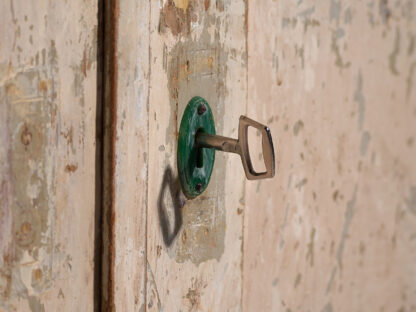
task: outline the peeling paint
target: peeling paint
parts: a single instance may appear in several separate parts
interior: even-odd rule
[[[388,0],[379,0],[379,11],[381,19],[383,24],[387,24],[388,21],[391,16],[391,11],[388,6]]]
[[[173,9],[169,0],[160,13],[162,26],[160,30],[160,34],[167,35],[167,30],[163,25],[170,29],[172,34],[183,39],[176,41],[172,48],[165,47],[163,53],[164,64],[168,79],[168,87],[170,98],[169,108],[171,115],[166,132],[165,150],[169,151],[175,149],[180,119],[185,108],[190,99],[196,95],[204,97],[208,102],[213,110],[216,129],[218,133],[222,132],[224,120],[224,106],[226,66],[228,54],[209,31],[210,26],[219,29],[220,19],[206,10],[204,4],[196,1],[190,1],[185,16],[183,10]],[[224,188],[225,161],[217,156],[214,170],[209,187],[203,195],[192,201],[187,201],[182,209],[183,225],[178,237],[167,251],[170,256],[181,262],[189,260],[197,265],[210,259],[215,259],[219,260],[224,251],[225,225],[225,209],[221,193]],[[190,17],[200,30],[197,36],[192,36]],[[169,20],[174,16],[175,24]]]
[[[336,274],[338,270],[342,270],[342,259],[344,251],[346,241],[351,223],[354,213],[355,206],[357,195],[358,186],[356,185],[351,198],[347,203],[347,209],[345,215],[344,223],[338,248],[336,255],[336,259],[337,263],[333,267],[327,286],[326,293],[330,291]]]
[[[301,181],[296,184],[295,188],[297,188],[299,190],[305,185],[307,184],[308,180],[307,178],[303,178]]]
[[[354,93],[354,101],[355,101],[359,104],[358,111],[358,124],[359,130],[362,130],[364,122],[365,114],[365,98],[363,92],[363,82],[361,70],[358,72],[357,85],[355,92]]]
[[[295,288],[299,287],[298,286],[301,282],[302,278],[302,274],[298,273],[295,280],[294,287]]]
[[[147,291],[147,307],[145,307],[145,311],[147,311],[147,309],[151,310],[156,309],[156,311],[162,311],[162,306],[161,304],[159,292],[154,278],[153,272],[151,268],[149,263],[147,261],[147,286],[148,284]]]
[[[351,24],[352,18],[353,18],[352,11],[350,7],[349,7],[345,10],[344,15],[344,23],[347,24]]]
[[[341,10],[341,1],[339,1],[331,0],[330,5],[329,13],[330,21],[335,20],[338,24],[339,22]]]
[[[416,70],[416,61],[412,63],[411,64],[409,68],[409,73],[406,80],[407,85],[406,90],[406,99],[409,100],[411,95],[414,84],[413,81],[413,77]]]
[[[188,311],[200,311],[201,309],[201,298],[203,291],[203,290],[207,285],[207,284],[200,280],[192,277],[191,282],[191,286],[188,290],[187,294],[183,298],[185,302],[184,304],[188,309]]]
[[[414,214],[416,215],[416,186],[411,186],[410,188],[409,197],[406,201],[408,210]]]
[[[310,234],[310,242],[309,242],[307,247],[308,249],[306,256],[306,259],[310,261],[310,265],[313,266],[314,264],[314,242],[316,231],[315,227],[314,229],[313,227]]]
[[[342,258],[349,229],[354,213],[355,206],[357,194],[357,189],[358,189],[357,185],[356,185],[351,199],[347,202],[347,209],[345,213],[345,217],[344,224],[338,249],[336,256],[339,268],[342,269]]]
[[[397,68],[397,57],[400,51],[400,29],[398,28],[396,28],[395,36],[394,45],[393,49],[389,56],[389,64],[390,72],[394,75],[399,75],[399,72]]]
[[[328,303],[327,303],[321,311],[324,312],[333,312],[333,310],[332,303],[330,302]]]
[[[370,133],[368,131],[364,131],[361,138],[360,150],[361,156],[365,156],[366,153],[368,148],[369,142],[370,144],[371,137]]]
[[[341,69],[347,68],[350,67],[351,63],[350,61],[344,61],[341,55],[340,48],[338,42],[339,39],[343,37],[344,33],[343,29],[338,28],[337,30],[333,31],[331,41],[331,49],[332,51],[335,55],[335,65]]]
[[[304,128],[304,124],[302,120],[298,120],[294,125],[293,128],[293,132],[296,137],[300,131]]]

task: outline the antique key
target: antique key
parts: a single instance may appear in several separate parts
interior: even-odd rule
[[[207,102],[202,97],[194,97],[190,101],[185,110],[181,122],[178,140],[178,159],[177,159],[179,178],[185,195],[189,198],[194,198],[203,192],[208,185],[214,164],[215,156],[215,150],[239,154],[241,158],[245,173],[248,180],[264,179],[273,177],[275,173],[275,161],[273,144],[270,129],[266,126],[259,123],[245,116],[241,116],[239,122],[238,139],[229,138],[221,136],[215,135],[215,126],[212,112]],[[248,128],[250,126],[260,130],[262,137],[262,148],[266,171],[262,172],[256,172],[253,167],[249,152],[248,137]]]

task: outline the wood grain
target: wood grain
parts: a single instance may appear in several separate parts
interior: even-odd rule
[[[415,214],[416,152],[414,141],[416,133],[416,96],[414,72],[416,57],[414,46],[416,24],[414,6],[383,1],[376,3],[334,1],[318,3],[312,1],[286,2],[264,1],[248,1],[248,116],[269,123],[275,143],[278,163],[277,177],[272,180],[246,184],[245,232],[244,236],[243,311],[413,311],[416,306],[415,236],[416,222]]]
[[[147,310],[152,311],[168,310],[197,311],[217,311],[238,310],[241,302],[242,212],[244,205],[244,173],[239,156],[217,153],[212,178],[204,194],[193,200],[186,200],[180,190],[176,167],[177,137],[183,111],[191,98],[198,95],[206,99],[213,110],[217,134],[237,137],[238,117],[246,111],[245,3],[241,1],[226,2],[220,1],[164,1],[161,8],[157,2],[152,2],[150,26],[151,67],[149,109],[149,157],[147,231]]]
[[[1,35],[0,56],[0,285],[0,311],[93,311],[94,299],[95,180],[97,80],[97,3],[80,1],[62,2],[39,1],[33,2],[14,0],[0,3],[0,31]]]
[[[104,67],[104,181],[103,200],[104,204],[103,225],[103,293],[102,297],[103,309],[110,311],[144,311],[145,293],[146,221],[148,164],[148,102],[149,76],[149,2],[119,1],[106,1],[104,11],[105,18],[104,53],[105,62]]]

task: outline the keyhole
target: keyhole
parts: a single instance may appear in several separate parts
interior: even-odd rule
[[[203,152],[204,152],[202,147],[198,147],[197,154],[196,164],[197,168],[202,168],[203,166]],[[196,133],[196,137],[199,133],[205,133],[205,132],[203,128],[199,128]]]

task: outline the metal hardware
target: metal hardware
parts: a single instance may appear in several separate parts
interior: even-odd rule
[[[215,150],[239,154],[241,158],[244,169],[247,179],[254,180],[268,178],[272,178],[275,173],[275,161],[273,145],[270,129],[266,126],[259,123],[245,116],[240,116],[239,124],[238,139],[229,138],[215,135],[215,126],[212,112],[207,102],[202,97],[194,97],[189,102],[184,112],[180,127],[178,141],[178,156],[177,160],[179,177],[185,195],[189,198],[193,198],[201,194],[207,188],[211,175],[215,159]],[[262,137],[262,148],[266,171],[264,172],[256,172],[253,167],[250,156],[248,141],[248,128],[250,126],[260,130]]]
[[[207,148],[200,148],[196,145],[195,136],[197,131],[215,135],[215,126],[212,112],[207,102],[202,97],[193,97],[190,101],[184,111],[180,126],[178,140],[177,161],[178,173],[184,195],[189,198],[194,198],[199,195],[205,190],[209,183],[215,160],[215,150]]]
[[[213,148],[220,151],[235,153],[240,155],[247,179],[250,180],[254,180],[268,178],[272,178],[275,173],[275,161],[273,145],[270,129],[266,126],[259,123],[245,116],[240,116],[239,127],[239,140],[234,139],[201,132],[197,132],[196,137],[196,144],[201,147],[206,148]],[[249,125],[261,131],[262,135],[262,142],[263,156],[265,163],[266,171],[258,173],[253,168],[250,156],[248,142],[248,129]]]

